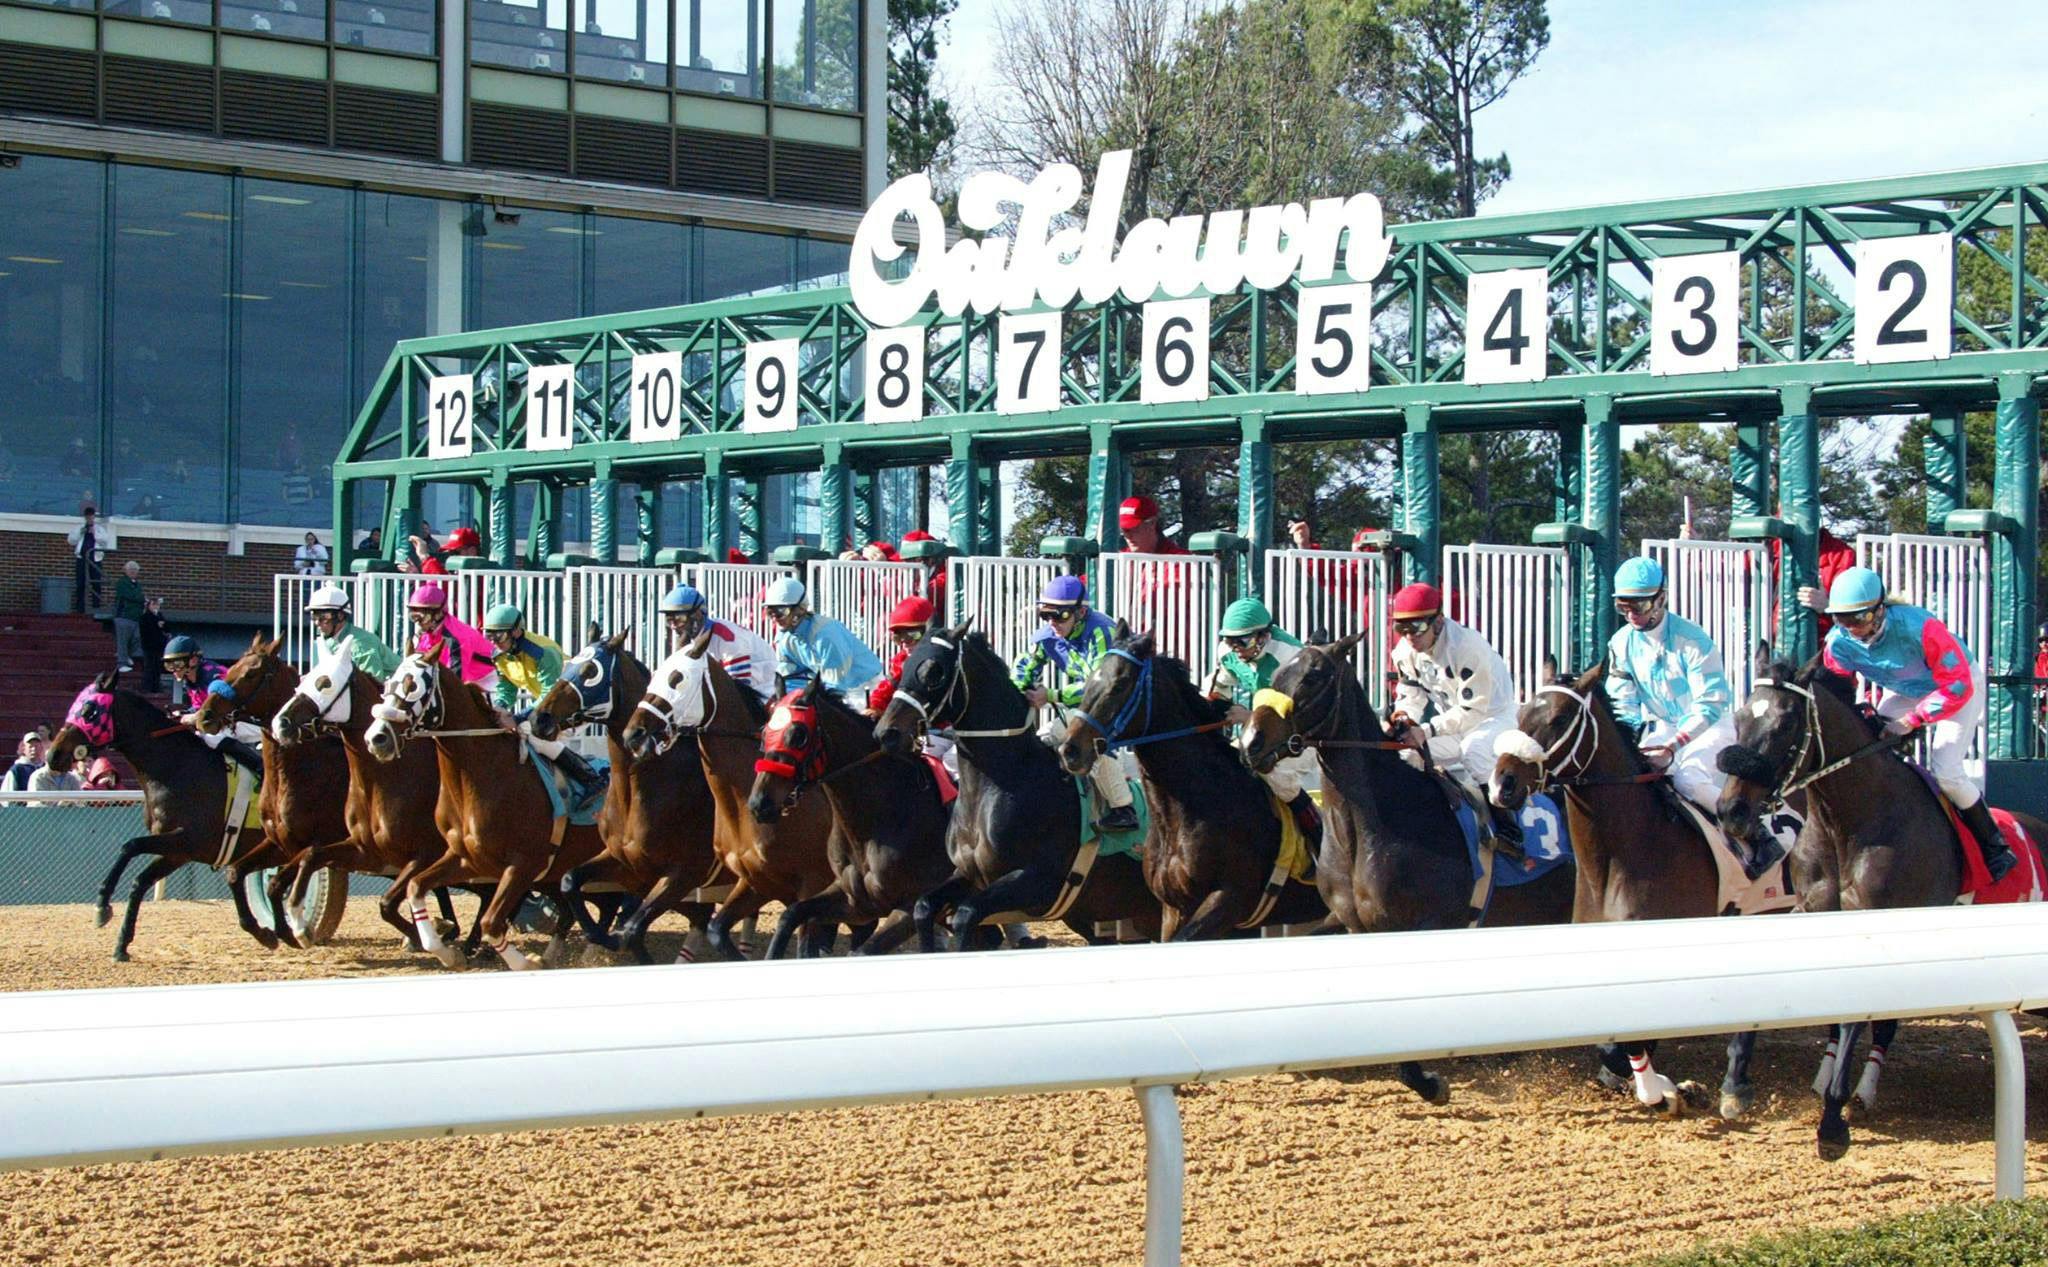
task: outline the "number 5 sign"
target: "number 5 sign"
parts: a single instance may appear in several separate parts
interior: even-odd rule
[[[1539,382],[1547,376],[1547,320],[1548,276],[1544,268],[1475,273],[1468,280],[1465,341],[1464,381],[1469,384]]]
[[[1739,343],[1740,253],[1734,251],[1656,259],[1652,263],[1653,284],[1651,370],[1653,376],[1736,370],[1738,363]]]
[[[429,428],[428,455],[431,459],[467,457],[473,453],[473,430],[472,403],[474,399],[473,374],[433,377],[428,384],[427,424]]]

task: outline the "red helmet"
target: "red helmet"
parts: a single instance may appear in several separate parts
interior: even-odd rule
[[[446,541],[446,548],[451,549],[469,548],[474,549],[480,548],[480,538],[475,528],[467,526],[457,528],[450,533]]]
[[[1390,615],[1393,620],[1412,619],[1437,615],[1441,612],[1443,605],[1441,593],[1435,586],[1421,583],[1413,583],[1405,586],[1396,593],[1390,605]]]
[[[921,596],[913,596],[900,601],[889,614],[888,626],[891,630],[913,626],[920,627],[927,625],[933,617],[935,609],[929,600]]]
[[[904,534],[902,541],[906,543],[932,541],[936,539],[930,532],[922,529],[914,529]]]

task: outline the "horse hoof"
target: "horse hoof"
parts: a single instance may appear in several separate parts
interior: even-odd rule
[[[1596,1073],[1596,1081],[1599,1086],[1611,1092],[1627,1094],[1632,1092],[1632,1085],[1630,1079],[1615,1074],[1603,1065],[1599,1067]]]
[[[126,963],[131,961],[129,953],[126,949],[117,949],[113,954],[113,961],[119,963]]]
[[[1746,1084],[1735,1090],[1723,1090],[1720,1097],[1719,1114],[1724,1121],[1736,1121],[1743,1117],[1753,1107],[1755,1093],[1752,1085]]]
[[[275,933],[260,926],[251,926],[247,930],[258,945],[267,951],[275,951],[279,945],[279,940]]]
[[[113,912],[110,906],[104,905],[97,908],[95,916],[95,926],[102,929],[111,922]]]
[[[567,954],[566,948],[560,941],[550,941],[543,951],[541,958],[541,962],[544,967],[552,969],[561,967],[566,960]]]
[[[466,961],[462,953],[454,947],[443,945],[433,952],[438,961],[446,968],[455,969],[465,966]]]
[[[1851,1124],[1867,1124],[1871,1119],[1874,1112],[1874,1105],[1859,1095],[1854,1095],[1844,1103],[1842,1111],[1845,1122]]]
[[[1819,1157],[1824,1161],[1833,1162],[1843,1159],[1848,1153],[1850,1146],[1850,1134],[1846,1126],[1839,1127],[1839,1136],[1832,1133],[1824,1124],[1820,1129],[1817,1139],[1817,1149]]]
[[[1433,1106],[1443,1106],[1449,1103],[1451,1098],[1450,1089],[1447,1079],[1439,1075],[1428,1075],[1430,1089],[1425,1099]]]
[[[1671,1119],[1679,1119],[1684,1117],[1686,1113],[1686,1106],[1682,1095],[1674,1093],[1665,1096],[1661,1102],[1656,1107],[1667,1117]]]
[[[443,941],[454,942],[458,940],[462,931],[455,922],[437,917],[434,922],[437,933]]]

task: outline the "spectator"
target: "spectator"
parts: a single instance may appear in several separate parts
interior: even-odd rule
[[[2037,653],[2034,663],[2034,676],[2038,679],[2048,679],[2048,622],[2043,622],[2037,632]]]
[[[74,561],[75,590],[73,611],[79,613],[96,611],[102,602],[103,590],[102,561],[106,551],[117,548],[117,538],[111,527],[98,522],[96,508],[88,503],[83,510],[81,523],[66,535]]]
[[[4,788],[8,791],[25,791],[30,789],[30,777],[44,766],[44,738],[38,731],[28,731],[18,741],[16,758],[4,776]]]
[[[373,558],[381,558],[383,550],[381,535],[381,527],[373,527],[365,532],[357,543],[357,552]]]
[[[1124,552],[1176,555],[1186,555],[1188,551],[1168,538],[1161,531],[1158,522],[1160,511],[1157,503],[1152,497],[1140,495],[1126,498],[1119,506],[1119,526],[1125,541]]]
[[[294,571],[301,576],[319,577],[328,575],[330,559],[328,548],[318,542],[317,533],[309,531],[305,536],[305,543],[295,551]]]
[[[133,670],[144,649],[141,634],[141,625],[147,606],[145,595],[139,581],[140,563],[130,558],[124,565],[122,578],[117,582],[114,601],[113,622],[119,668],[124,673]]]
[[[896,547],[885,541],[872,541],[858,550],[848,550],[842,553],[840,559],[850,561],[898,562],[902,561]]]
[[[947,572],[944,556],[920,560],[924,566],[925,596],[943,617],[950,610],[947,605]],[[914,543],[937,541],[934,535],[922,529],[915,529],[906,533],[902,539],[903,545],[908,546]]]
[[[146,694],[155,694],[160,690],[162,673],[161,659],[168,637],[162,613],[163,599],[156,596],[146,601],[140,623],[140,637],[143,656],[137,667],[140,671],[139,689]]]
[[[1291,548],[1303,550],[1319,550],[1324,548],[1315,541],[1312,527],[1307,519],[1289,519],[1286,526]]]
[[[480,554],[480,537],[473,527],[463,526],[451,531],[443,545],[437,548],[433,546],[430,531],[423,528],[422,533],[409,539],[413,552],[419,563],[419,572],[431,575],[446,575],[449,570],[445,565],[446,558],[476,556]]]
[[[727,564],[748,565],[753,562],[752,558],[743,550],[737,547],[729,547],[726,553],[726,560]]]
[[[31,792],[54,792],[79,790],[83,785],[83,781],[75,769],[59,772],[50,769],[46,764],[37,768],[28,778],[27,790]],[[49,801],[34,802],[37,807],[48,808],[54,803]]]
[[[83,784],[85,788],[93,790],[116,790],[119,784],[118,772],[108,757],[99,755],[92,763],[88,771]]]
[[[1854,548],[1835,536],[1823,526],[1820,530],[1817,548],[1818,564],[1818,586],[1801,586],[1797,593],[1798,602],[1817,613],[1819,638],[1824,641],[1836,622],[1824,612],[1827,594],[1837,576],[1857,565]],[[1772,537],[1769,546],[1773,589],[1778,580],[1783,541]],[[1784,518],[1784,508],[1780,505],[1779,516]]]

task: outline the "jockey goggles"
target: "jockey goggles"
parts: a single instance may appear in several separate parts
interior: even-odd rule
[[[1617,596],[1614,601],[1614,609],[1619,615],[1642,614],[1650,612],[1661,599],[1662,595],[1650,595],[1648,596]]]
[[[1392,628],[1397,635],[1412,636],[1427,632],[1435,622],[1436,616],[1432,616],[1398,619],[1392,622]]]
[[[1836,613],[1832,616],[1833,620],[1847,628],[1858,629],[1867,627],[1877,619],[1881,604],[1857,611]]]
[[[1040,605],[1037,614],[1042,621],[1055,622],[1071,619],[1077,616],[1079,612],[1079,604],[1073,605]]]
[[[1270,630],[1261,630],[1253,633],[1225,635],[1221,638],[1225,645],[1233,649],[1244,649],[1270,636]]]

